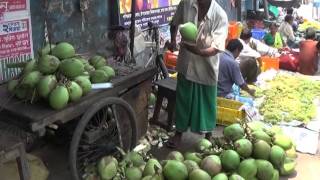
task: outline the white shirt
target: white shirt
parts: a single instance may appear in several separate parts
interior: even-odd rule
[[[278,54],[278,50],[267,45],[256,39],[252,38],[250,38],[250,40],[248,44],[246,43],[241,39],[239,39],[243,46],[243,49],[240,54],[239,57],[241,60],[241,57],[252,57],[256,59],[261,57],[262,56],[266,55],[271,56],[275,56]]]
[[[180,3],[176,12],[175,16],[173,17],[172,24],[177,26],[189,22],[193,22],[198,28],[198,35],[196,43],[199,48],[203,49],[213,47],[221,51],[225,51],[225,43],[228,33],[228,20],[227,15],[225,12],[215,0],[212,0],[208,11],[202,22],[198,22],[198,5],[197,0],[184,0],[180,2]],[[209,57],[205,57],[194,54],[186,49],[182,47],[179,52],[176,69],[180,73],[184,75],[186,79],[200,84],[213,86],[217,84],[218,78],[219,56],[218,54],[214,56]]]
[[[288,40],[295,41],[294,30],[293,32],[292,24],[291,26],[288,22],[284,22],[280,25],[279,30],[279,32],[283,38],[284,42],[286,42],[287,44]]]

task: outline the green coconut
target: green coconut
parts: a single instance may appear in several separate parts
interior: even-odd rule
[[[197,37],[198,32],[197,27],[194,23],[190,22],[188,22],[180,26],[179,31],[181,35],[183,40],[188,41],[195,42]]]
[[[191,180],[211,180],[211,176],[205,171],[200,169],[196,169],[194,170],[193,170],[190,174],[188,179]]]
[[[265,132],[260,130],[258,131],[254,131],[252,134],[253,137],[258,140],[263,140],[269,144],[271,144],[271,137]]]
[[[85,95],[91,91],[92,87],[92,85],[89,79],[90,78],[88,78],[84,76],[80,76],[75,78],[75,82],[82,88],[83,94],[84,95]]]
[[[286,155],[286,157],[294,159],[295,157],[296,159],[298,155],[297,154],[296,150],[294,146],[293,145],[291,149],[290,147],[290,149],[285,151]]]
[[[191,160],[197,163],[198,164],[200,164],[202,160],[202,157],[200,153],[190,152],[186,152],[184,155],[184,159],[187,160]]]
[[[233,124],[231,125],[230,125],[225,128],[224,127],[223,133],[225,137],[226,138],[230,140],[235,141],[244,137],[245,133],[244,135],[244,129],[239,125],[241,124]]]
[[[81,86],[76,83],[77,82],[72,81],[67,84],[67,88],[69,93],[70,99],[70,101],[74,102],[79,100],[82,97],[83,93]]]
[[[102,70],[97,70],[93,71],[90,75],[90,79],[92,83],[101,83],[108,82],[109,80],[109,76]]]
[[[57,45],[56,46],[56,47],[52,49],[52,55],[57,57],[61,60],[70,58],[75,56],[75,51],[74,47],[70,44],[66,42],[62,42]]]
[[[257,169],[257,173],[256,177],[257,176],[259,180],[271,180],[273,176],[274,170],[274,169],[272,165],[269,161],[265,160],[259,160],[261,159],[257,160],[256,161]]]
[[[183,162],[187,168],[188,172],[190,173],[195,169],[199,169],[200,168],[198,164],[194,161],[190,160],[186,160]]]
[[[96,69],[98,69],[102,67],[107,65],[107,62],[105,58],[101,56],[97,55],[89,59],[89,63]]]
[[[144,180],[152,180],[152,176],[148,175],[149,176],[145,176],[141,179]]]
[[[158,160],[156,159],[149,159],[143,171],[143,176],[146,176],[151,175],[151,176],[155,175],[158,171],[162,171],[162,167]]]
[[[128,167],[130,168],[126,168],[125,173],[126,179],[129,180],[141,180],[142,178],[142,173],[140,169],[136,167]]]
[[[50,52],[54,49],[56,45],[55,44],[51,44],[47,43],[41,50],[40,48],[38,52],[39,56],[43,56],[49,54],[50,54]]]
[[[288,150],[292,148],[292,143],[293,145],[291,138],[283,134],[278,134],[274,136],[274,144],[279,146],[283,148],[284,150]]]
[[[170,160],[177,160],[183,162],[184,161],[184,157],[183,156],[180,152],[176,151],[172,151],[167,155],[167,159]]]
[[[222,167],[221,166],[221,161],[219,157],[215,155],[211,155],[209,156],[208,156],[202,160],[201,165],[200,167],[205,171],[211,176],[213,176],[219,173],[220,173]]]
[[[143,157],[138,153],[133,151],[131,152],[130,152],[124,157],[126,158],[124,158],[126,162],[131,162],[134,166],[138,167],[145,164]]]
[[[39,94],[40,97],[47,98],[52,90],[56,87],[57,83],[57,80],[55,76],[53,75],[47,75],[42,77],[37,85],[37,90]]]
[[[55,72],[56,72],[59,67],[60,61],[57,57],[50,55],[45,55],[43,56],[39,59],[38,66],[39,71],[44,74],[51,74]]]
[[[151,180],[164,180],[164,176],[161,174],[156,174],[152,176]]]
[[[69,94],[67,88],[63,85],[59,85],[53,89],[49,96],[49,103],[52,108],[56,110],[59,110],[67,106],[67,104],[69,100]]]
[[[92,65],[88,64],[87,63],[84,67],[85,71],[86,71],[90,73],[94,71],[95,71],[95,69]]]
[[[33,71],[37,70],[37,61],[34,59],[30,60],[32,61],[27,62],[23,70],[23,73],[24,75]]]
[[[38,71],[33,71],[28,73],[23,77],[23,78],[20,84],[22,86],[24,86],[30,88],[34,88],[37,84],[39,81],[41,77],[41,73]]]
[[[286,153],[285,152],[280,146],[275,145],[273,146],[272,146],[270,154],[270,161],[273,165],[273,166],[278,168],[281,167],[284,162],[286,157]]]
[[[263,131],[265,128],[265,124],[263,122],[259,121],[252,121],[254,122],[249,122],[248,124],[249,128],[253,131]]]
[[[116,75],[116,74],[113,68],[109,66],[104,66],[97,69],[105,71],[107,75],[111,78],[115,77]]]
[[[228,176],[224,173],[220,173],[216,175],[211,179],[214,180],[228,180]]]
[[[152,93],[150,93],[148,99],[148,105],[150,106],[154,106],[156,102],[156,96]]]
[[[74,57],[83,63],[81,64],[85,65],[83,66],[90,65],[88,61],[89,60],[87,60],[84,58],[80,56],[79,56]]]
[[[163,178],[162,174],[155,174],[157,175],[149,176],[151,175],[143,177],[142,180],[164,180],[164,176]]]
[[[244,178],[239,175],[234,173],[235,174],[232,174],[229,178],[229,180],[246,180]]]
[[[69,59],[62,60],[59,67],[59,71],[65,76],[72,79],[78,76],[82,75],[85,70],[84,71],[84,66],[80,60],[73,58]]]
[[[7,88],[9,92],[13,93],[16,88],[19,84],[19,80],[13,79],[15,80],[10,80],[7,85]]]
[[[198,152],[204,152],[206,150],[210,150],[208,149],[212,148],[213,145],[212,144],[210,141],[204,138],[203,138],[199,140],[197,144],[196,149]]]
[[[252,145],[251,141],[250,141],[247,139],[240,139],[238,140],[234,143],[234,145],[235,149],[239,155],[245,158],[247,158],[251,156],[252,152]]]
[[[256,163],[254,159],[246,159],[242,161],[239,166],[238,170],[238,174],[244,178],[246,179],[250,179],[256,176],[257,172],[257,168]]]
[[[186,180],[188,177],[188,171],[186,166],[181,161],[173,160],[168,160],[165,165],[163,170],[163,174],[166,179],[167,180]]]
[[[278,134],[282,134],[283,132],[281,127],[276,125],[274,125],[269,129],[268,130],[269,132],[275,135]]]
[[[255,157],[257,159],[261,159],[268,160],[270,155],[271,148],[269,144],[266,142],[262,140],[258,140],[255,144],[254,142],[253,149],[253,157]]]
[[[271,180],[279,180],[280,179],[280,175],[278,170],[275,169],[273,173],[273,176]]]
[[[97,169],[100,176],[103,180],[110,180],[114,178],[116,176],[117,172],[118,161],[114,158],[111,156],[107,156],[102,158],[101,158],[99,162],[98,161],[98,165]]]
[[[280,175],[283,176],[288,176],[294,173],[295,171],[296,164],[295,160],[290,158],[286,158],[284,163],[280,168]]]
[[[225,150],[227,151],[223,151],[220,156],[221,161],[223,169],[229,171],[233,171],[237,169],[240,163],[240,157],[238,153],[236,151],[232,150]]]

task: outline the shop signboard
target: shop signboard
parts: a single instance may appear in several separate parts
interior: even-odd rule
[[[141,29],[145,29],[148,28],[148,22],[151,22],[156,25],[160,26],[168,24],[171,20],[176,10],[178,5],[181,0],[136,0],[136,13],[135,15],[136,19],[135,21],[137,25],[141,27]],[[131,23],[131,0],[119,0],[120,22],[121,26],[129,27]]]
[[[31,21],[29,4],[29,0],[5,0],[0,2],[0,11],[2,15],[2,19],[0,21],[0,84],[18,75],[20,69],[15,68],[11,69],[6,66],[9,63],[23,62],[33,58],[33,51]]]

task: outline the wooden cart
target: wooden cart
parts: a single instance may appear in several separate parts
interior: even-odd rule
[[[70,144],[69,159],[70,167],[73,178],[76,180],[82,179],[87,165],[95,162],[104,155],[115,153],[117,145],[126,150],[134,147],[139,137],[144,134],[147,128],[147,119],[148,111],[147,104],[148,96],[151,90],[152,80],[157,71],[155,67],[137,70],[128,75],[116,78],[113,82],[113,88],[104,90],[94,90],[77,102],[72,103],[62,110],[58,111],[52,110],[46,103],[39,103],[30,105],[13,98],[8,101],[8,97],[11,96],[7,90],[6,85],[0,86],[0,120],[14,125],[33,133],[37,133],[40,137],[45,135],[47,127],[54,124],[61,125],[73,122],[75,123],[72,139]]]

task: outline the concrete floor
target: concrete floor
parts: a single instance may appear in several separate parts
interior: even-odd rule
[[[41,158],[47,166],[50,172],[49,180],[70,180],[71,176],[68,167],[68,148],[65,144],[64,146],[55,145],[51,143],[44,144],[44,145],[31,153]],[[283,180],[319,180],[320,160],[320,155],[314,156],[306,154],[299,154],[297,161],[297,173],[289,177],[280,178]],[[186,133],[183,137],[182,143],[178,150],[182,152],[188,151],[192,151],[195,143],[196,143],[200,136],[190,133]],[[164,159],[171,150],[172,149],[162,148],[160,149],[153,149],[152,154],[156,156],[156,158],[160,159]],[[216,134],[220,134],[222,128],[218,128],[215,132]]]

